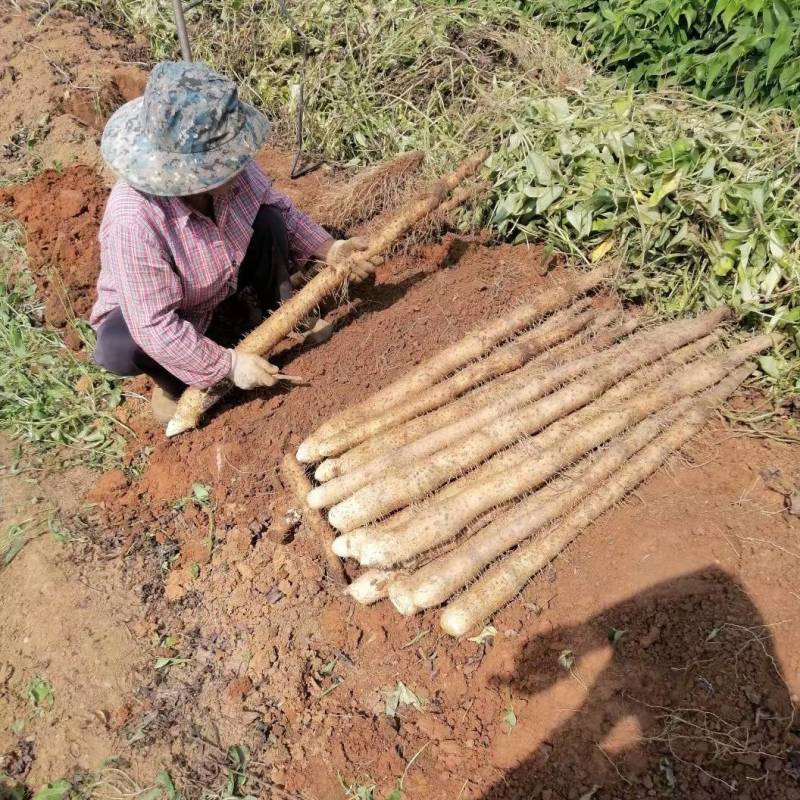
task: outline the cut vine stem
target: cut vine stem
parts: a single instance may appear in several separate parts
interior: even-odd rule
[[[347,282],[356,259],[371,258],[382,254],[418,222],[445,202],[448,195],[466,179],[476,173],[488,156],[488,151],[484,150],[465,159],[455,170],[432,185],[426,195],[413,202],[371,237],[366,250],[340,264],[324,269],[290,299],[274,312],[236,347],[238,352],[254,353],[265,356],[318,307],[322,301]],[[232,384],[227,379],[206,390],[190,386],[181,397],[173,417],[167,425],[166,434],[171,437],[196,427],[202,415],[231,390]]]

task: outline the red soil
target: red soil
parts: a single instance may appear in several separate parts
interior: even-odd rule
[[[411,758],[424,747],[404,785],[409,797],[580,797],[599,785],[596,797],[637,797],[668,791],[673,780],[686,797],[723,797],[734,783],[741,797],[797,797],[791,692],[798,690],[798,640],[791,627],[769,627],[797,613],[791,590],[794,566],[772,556],[797,552],[797,519],[782,512],[784,499],[758,472],[765,463],[780,469],[787,487],[800,478],[791,448],[731,438],[719,427],[694,446],[695,466],[674,465],[648,482],[632,505],[610,513],[492,622],[500,633],[488,648],[439,636],[436,611],[405,621],[385,603],[363,609],[340,597],[327,578],[318,545],[303,527],[290,544],[277,544],[267,535],[269,523],[293,503],[278,479],[278,461],[324,418],[390,381],[480,322],[547,288],[554,276],[541,277],[540,250],[506,246],[493,248],[447,235],[442,243],[393,259],[379,270],[375,285],[356,289],[350,302],[333,310],[338,328],[331,342],[316,348],[285,352],[277,362],[310,381],[306,387],[234,396],[197,431],[168,442],[157,428],[138,420],[139,446],[152,447],[146,470],[132,485],[117,472],[95,485],[91,499],[102,502],[102,519],[128,557],[122,567],[128,590],[143,592],[143,636],[166,630],[182,639],[180,655],[191,658],[180,674],[144,678],[147,702],[121,697],[119,707],[138,709],[131,724],[154,711],[173,732],[192,771],[209,758],[208,746],[189,736],[191,727],[211,718],[224,743],[246,742],[264,765],[261,775],[286,788],[322,798],[339,797],[337,770],[349,780],[374,778],[387,794]],[[85,170],[45,176],[16,195],[17,214],[82,186],[90,200],[72,203],[68,224],[46,227],[40,213],[29,230],[34,264],[47,252],[88,306],[88,283],[98,267],[73,241],[92,242],[103,194]],[[317,203],[325,185],[318,173],[297,184],[286,181],[287,158],[271,153],[264,158],[282,185],[308,207]],[[403,707],[395,720],[382,713],[386,694],[399,680],[428,699],[424,714]],[[189,494],[195,480],[210,486],[215,504],[213,546],[207,517],[198,507],[171,510],[170,503]],[[154,550],[178,553],[163,584]],[[567,648],[577,656],[573,673],[564,672],[557,658]],[[704,723],[703,739],[686,739],[689,724]],[[626,633],[613,647],[607,640],[612,627]],[[512,706],[518,723],[511,731],[504,716]],[[333,677],[322,667],[336,660]]]
[[[98,173],[87,166],[77,166],[60,173],[49,169],[28,183],[0,191],[0,205],[10,206],[11,213],[25,226],[29,264],[39,289],[45,298],[45,321],[53,327],[66,328],[69,321],[75,318],[86,318],[95,298],[95,287],[99,270],[99,246],[97,234],[108,191]]]

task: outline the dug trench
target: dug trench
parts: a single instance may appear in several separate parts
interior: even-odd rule
[[[623,504],[605,515],[491,622],[496,634],[457,641],[440,634],[436,609],[406,621],[386,605],[356,607],[329,578],[318,543],[303,524],[287,536],[279,522],[296,501],[282,486],[278,464],[320,421],[394,379],[483,321],[553,286],[566,266],[544,264],[540,248],[493,246],[447,233],[440,243],[415,247],[388,260],[370,283],[329,309],[337,329],[331,341],[313,348],[291,347],[277,362],[309,383],[286,391],[234,395],[196,431],[168,441],[132,401],[123,406],[124,419],[136,432],[126,457],[132,466],[148,451],[144,472],[112,470],[87,492],[92,506],[80,545],[50,556],[68,586],[90,586],[91,604],[79,592],[62,595],[84,613],[59,613],[59,629],[69,642],[85,642],[84,626],[124,627],[128,636],[92,635],[93,647],[58,648],[38,633],[43,603],[55,602],[40,544],[22,552],[0,576],[0,605],[14,609],[0,635],[2,657],[17,671],[53,668],[67,687],[83,672],[102,676],[104,691],[74,693],[58,719],[33,720],[22,737],[8,731],[18,707],[11,701],[3,712],[0,746],[9,756],[36,754],[20,775],[31,785],[97,768],[101,742],[143,775],[163,765],[189,798],[224,781],[226,748],[237,743],[250,748],[248,791],[261,796],[333,799],[375,783],[374,798],[384,798],[401,784],[403,798],[550,798],[687,797],[800,798],[800,736],[793,716],[800,684],[799,600],[795,590],[800,526],[789,500],[799,481],[797,449],[779,442],[749,439],[718,421]],[[77,168],[46,174],[11,195],[18,209],[25,191],[36,200],[37,215],[59,223],[38,226],[26,218],[34,271],[75,276],[73,308],[87,308],[98,264],[90,247],[102,210],[103,182],[92,170]],[[288,181],[289,156],[268,151],[261,160],[285,191],[311,212],[323,207],[332,178],[319,171],[297,182]],[[89,199],[69,217],[60,212],[65,189]],[[53,241],[72,232],[88,245],[63,252]],[[68,736],[47,735],[71,719]],[[17,697],[13,678],[3,691]]]

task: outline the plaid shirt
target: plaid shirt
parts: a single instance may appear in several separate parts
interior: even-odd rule
[[[261,204],[279,207],[287,223],[291,259],[300,267],[331,235],[296,208],[289,198],[272,187],[272,182],[253,161],[249,163],[225,197],[214,200],[216,223],[189,208],[180,198],[145,195],[121,181],[111,191],[100,229],[101,269],[97,287],[98,296],[89,320],[96,329],[113,309],[119,307],[135,342],[158,363],[187,384],[207,388],[227,376],[231,368],[230,352],[204,336],[216,306],[236,291],[239,269],[252,235],[252,224]]]

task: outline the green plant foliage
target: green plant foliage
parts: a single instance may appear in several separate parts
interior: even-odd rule
[[[489,160],[497,199],[488,221],[506,237],[517,241],[542,240],[591,262],[607,256],[620,259],[626,268],[621,278],[622,289],[630,296],[650,301],[668,317],[728,302],[746,325],[786,331],[786,347],[761,364],[766,374],[784,390],[799,390],[800,306],[800,150],[797,132],[781,112],[743,113],[679,95],[622,93],[609,86],[604,93],[551,97],[533,101],[528,114],[517,120],[517,130]]]
[[[72,783],[66,780],[62,779],[47,784],[38,790],[33,796],[33,800],[61,800],[73,791]]]
[[[59,450],[69,460],[80,460],[99,467],[119,459],[122,448],[121,425],[112,414],[122,398],[121,381],[78,357],[67,348],[57,333],[43,326],[40,300],[35,297],[35,287],[25,266],[18,227],[10,223],[0,223],[0,429],[42,448]],[[90,347],[91,331],[85,325],[79,329]]]
[[[588,0],[523,0],[519,5],[566,30],[588,55],[631,82],[653,85],[680,84],[706,98],[728,98],[747,103],[754,102],[797,109],[800,104],[800,6],[795,0]]]

